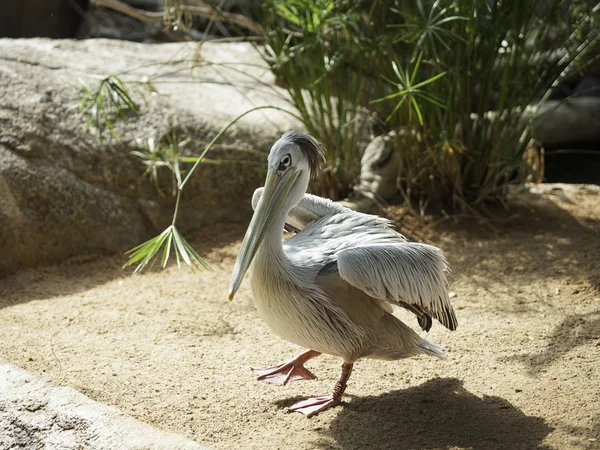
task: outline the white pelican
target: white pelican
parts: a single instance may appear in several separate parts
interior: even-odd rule
[[[310,178],[316,174],[323,151],[319,143],[306,132],[291,131],[284,134],[273,146],[268,157],[268,171],[264,188],[258,188],[253,197],[255,211],[245,236],[233,272],[229,295],[231,301],[249,267],[252,293],[257,310],[270,329],[283,338],[308,350],[287,362],[264,369],[253,369],[259,380],[281,384],[298,380],[316,378],[303,364],[310,359],[324,353],[343,358],[342,373],[331,394],[300,401],[289,409],[311,416],[340,402],[355,361],[360,358],[395,360],[421,354],[443,357],[443,352],[438,346],[422,338],[393,314],[392,304],[406,308],[415,314],[422,329],[428,332],[434,318],[453,331],[457,327],[457,321],[447,293],[445,272],[449,269],[440,249],[426,244],[410,243],[393,229],[390,221],[376,216],[359,213],[343,207],[329,200],[306,194]],[[286,222],[299,232],[286,240],[282,239]]]

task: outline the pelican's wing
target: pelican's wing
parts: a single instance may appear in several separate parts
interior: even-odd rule
[[[294,231],[299,232],[311,223],[325,216],[343,212],[348,209],[330,200],[309,194],[305,194],[298,204],[289,213],[286,219],[286,225]],[[255,211],[264,189],[265,188],[261,187],[255,190],[252,199],[252,206]]]
[[[448,269],[448,265],[440,249],[429,245],[417,243],[401,243],[397,244],[378,244],[364,245],[346,249],[337,254],[337,268],[341,278],[353,286],[362,290],[372,297],[402,306],[416,313],[422,328],[428,330],[431,325],[431,317],[437,319],[446,327],[452,330],[457,328],[457,320],[449,300],[445,273]]]

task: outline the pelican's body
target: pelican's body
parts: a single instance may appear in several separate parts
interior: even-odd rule
[[[407,245],[404,237],[391,229],[389,221],[378,217],[359,213],[318,197],[306,194],[301,201],[302,211],[312,211],[316,219],[297,234],[282,242],[280,235],[273,235],[272,243],[267,236],[255,256],[250,272],[250,279],[254,301],[260,315],[270,328],[281,337],[300,346],[343,358],[346,363],[365,356],[382,359],[397,359],[421,353],[440,352],[433,344],[428,344],[392,314],[392,308],[389,303],[373,297],[342,279],[339,274],[338,259],[348,251],[376,245]],[[292,209],[289,221],[299,223]],[[255,194],[256,202],[262,193],[262,189]],[[413,246],[430,247],[419,244],[407,244]],[[323,215],[318,218],[317,211]]]
[[[230,299],[238,288],[245,271],[249,268],[252,293],[258,312],[269,327],[282,338],[310,350],[284,364],[256,371],[267,381],[284,383],[300,379],[311,379],[315,376],[302,366],[309,359],[323,353],[340,357],[344,361],[342,375],[331,396],[319,397],[298,403],[291,408],[311,416],[339,402],[354,362],[361,357],[394,360],[424,353],[440,357],[444,354],[437,346],[422,338],[393,314],[392,304],[403,306],[416,314],[422,329],[429,330],[433,316],[450,329],[456,329],[457,322],[446,292],[446,262],[439,249],[425,244],[410,243],[392,228],[388,220],[350,210],[328,200],[305,194],[309,177],[314,170],[314,153],[320,150],[317,142],[305,133],[291,132],[285,134],[272,148],[269,158],[269,173],[265,187],[256,191],[252,201],[255,212],[234,269]],[[299,232],[283,242],[282,235],[286,223]]]

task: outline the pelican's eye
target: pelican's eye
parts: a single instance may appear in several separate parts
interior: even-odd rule
[[[290,154],[285,154],[280,161],[280,163],[278,169],[279,171],[283,171],[288,168],[291,164],[292,161],[291,158]]]

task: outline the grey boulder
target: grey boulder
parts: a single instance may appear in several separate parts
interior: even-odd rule
[[[159,183],[166,195],[161,195],[144,174],[145,166],[131,152],[139,149],[136,139],[159,141],[169,134],[191,139],[186,151],[197,156],[223,126],[237,116],[257,106],[272,105],[290,109],[283,90],[275,86],[275,79],[252,45],[245,43],[204,43],[201,48],[194,42],[156,45],[104,40],[79,41],[38,39],[0,39],[0,250],[0,276],[22,267],[53,263],[75,255],[120,252],[140,243],[159,232],[170,223],[175,201],[171,193],[171,176],[167,169],[160,171]],[[182,231],[196,230],[209,223],[246,220],[251,211],[250,201],[253,190],[264,181],[265,159],[270,146],[285,130],[302,126],[287,114],[274,110],[261,110],[248,115],[231,127],[207,157],[213,162],[201,165],[184,191],[178,224]],[[114,140],[105,130],[102,144],[95,129],[84,131],[84,119],[78,112],[78,78],[91,85],[110,74],[118,74],[133,87],[141,106],[141,115],[114,122],[120,141]],[[143,86],[153,86],[153,94]]]
[[[55,386],[48,378],[33,375],[8,363],[0,357],[0,450],[17,449],[43,449],[136,450],[157,450],[162,449],[185,450],[199,450],[206,448],[182,436],[161,431],[121,413],[117,409],[96,402],[71,388]]]

